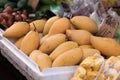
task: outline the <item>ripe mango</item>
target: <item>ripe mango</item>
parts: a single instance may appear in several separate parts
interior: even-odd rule
[[[46,68],[51,68],[52,64],[52,61],[50,57],[46,54],[39,54],[39,56],[37,58],[37,63],[41,71],[42,71]]]
[[[3,36],[9,38],[19,38],[23,36],[29,32],[30,28],[29,24],[26,22],[17,22],[15,23],[3,32]]]
[[[53,35],[47,38],[42,44],[39,48],[39,50],[43,52],[44,53],[50,54],[54,49],[62,43],[66,41],[66,35],[64,34],[57,34]]]
[[[93,46],[91,45],[80,45],[79,47],[83,49],[85,48],[89,48],[93,49]]]
[[[69,40],[77,42],[79,45],[89,45],[90,43],[90,36],[93,35],[89,32],[85,30],[68,30],[67,29],[66,34]]]
[[[120,44],[118,42],[111,38],[103,37],[91,36],[90,40],[92,45],[95,49],[98,49],[103,55],[110,56],[119,56],[120,54]]]
[[[43,31],[43,35],[49,34],[48,33],[49,31],[54,22],[58,20],[60,17],[59,16],[56,16],[49,18],[45,24]]]
[[[60,33],[65,33],[67,29],[69,29],[71,26],[70,21],[66,18],[61,18],[59,19],[53,23],[53,24],[50,29],[48,33],[48,37],[49,36]]]
[[[48,35],[46,35],[42,37],[40,41],[40,44],[41,46],[43,42],[44,44],[44,42],[48,37]]]
[[[79,47],[77,46],[79,45],[75,42],[71,41],[66,41],[68,42],[65,42],[59,45],[50,55],[50,57],[53,61],[64,52],[71,49]]]
[[[66,51],[59,56],[53,61],[52,66],[53,67],[67,66],[72,66],[78,64],[79,64],[82,59],[82,57],[83,53],[81,48],[72,48],[74,49],[69,49],[71,50]]]
[[[92,33],[96,33],[98,31],[98,27],[96,22],[90,18],[86,16],[75,16],[69,21],[71,21],[73,25],[76,25],[74,26],[78,29],[83,29],[88,31]]]
[[[32,51],[37,49],[39,46],[40,42],[40,38],[38,32],[34,31],[29,31],[31,32],[28,32],[26,36],[24,38],[21,44],[20,50],[22,51],[27,55],[29,55]]]
[[[20,38],[14,43],[14,44],[18,49],[20,49],[21,44],[24,38],[24,36]]]
[[[46,22],[46,20],[42,19],[38,20],[36,20],[30,23],[30,30],[35,30],[40,33],[43,32],[44,27]]]
[[[38,50],[34,50],[30,53],[29,58],[31,59],[35,62],[37,63],[37,57],[40,56],[38,55],[42,53],[42,52]]]

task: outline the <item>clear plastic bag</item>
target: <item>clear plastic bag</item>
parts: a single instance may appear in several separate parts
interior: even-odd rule
[[[108,10],[108,14],[113,17],[117,20],[118,20],[119,24],[119,25],[114,36],[114,39],[120,43],[120,17],[117,13],[117,12],[114,11],[113,8],[111,8]]]
[[[103,5],[101,1],[102,0],[73,0],[70,5],[70,11],[71,9],[72,16],[80,15],[85,16],[87,16],[93,19],[98,25],[99,26],[102,22],[102,20],[106,17],[106,13]]]
[[[113,8],[110,8],[108,11],[109,16],[110,15],[119,21],[120,24],[120,17],[117,13],[117,12],[114,11]]]
[[[98,78],[98,80],[117,80],[119,78],[120,72],[120,59],[117,57],[112,56],[106,60],[105,63],[104,69],[103,69]]]
[[[99,3],[97,11],[99,12],[97,12],[100,17],[103,13],[105,13],[104,7],[103,6],[100,0],[73,0],[70,4],[71,13],[74,15],[72,16],[79,15],[91,16],[89,15],[93,13],[96,6],[95,4],[97,3],[98,4]]]
[[[90,18],[91,18],[98,24],[98,28],[100,28],[101,24],[102,24],[103,20],[106,16],[106,15],[105,11],[104,14],[103,12],[101,16],[99,10],[100,12],[99,8],[99,4],[101,3],[97,2],[94,6],[94,13],[93,11],[91,15],[90,13]]]
[[[102,71],[103,68],[105,64],[104,61],[105,63],[103,56],[102,56],[99,54],[95,54],[95,55],[88,57],[80,63],[80,65],[76,71],[72,79],[70,80],[98,80],[98,77]]]

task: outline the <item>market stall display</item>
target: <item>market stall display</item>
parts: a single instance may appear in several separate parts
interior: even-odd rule
[[[40,18],[35,19],[35,15],[31,22],[27,22],[23,20],[22,21],[18,21],[13,24],[11,24],[8,28],[3,31],[1,28],[0,33],[0,48],[3,55],[18,69],[21,73],[25,75],[28,80],[71,80],[89,80],[99,80],[103,79],[105,80],[109,79],[114,80],[118,78],[120,74],[119,68],[118,68],[120,65],[115,64],[115,63],[119,63],[120,47],[119,20],[120,20],[119,15],[113,13],[116,13],[110,9],[108,12],[105,12],[104,8],[102,4],[99,0],[94,1],[94,0],[89,3],[87,0],[78,0],[78,5],[76,2],[77,0],[72,1],[74,2],[67,1],[67,2],[63,1],[62,5],[57,5],[57,7],[50,5],[52,3],[43,3],[51,6],[50,10],[55,14],[55,16]],[[55,11],[58,7],[63,10],[62,15],[58,9],[55,13]],[[116,75],[116,76],[111,73],[110,71],[111,69]],[[109,61],[114,60],[113,64]],[[113,66],[112,70],[110,66]],[[107,70],[109,71],[107,75]],[[86,9],[86,13],[85,15],[85,11]],[[111,57],[115,57],[115,60],[114,59],[114,58]],[[105,68],[104,70],[104,66],[106,66]]]

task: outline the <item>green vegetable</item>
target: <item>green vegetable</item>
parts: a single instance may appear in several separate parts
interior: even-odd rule
[[[40,3],[46,5],[51,5],[52,4],[57,5],[61,5],[62,0],[40,0]],[[66,0],[68,1],[70,0]]]
[[[24,9],[26,9],[28,13],[34,12],[33,11],[33,10],[31,6],[27,5],[26,6]]]
[[[21,10],[25,9],[29,12],[27,13],[31,13],[33,11],[32,7],[27,4],[27,1],[29,0],[19,0],[17,4],[17,8],[13,9],[15,10],[19,10],[17,9]]]
[[[5,7],[3,6],[10,1],[7,0],[0,0],[0,7]]]
[[[52,0],[40,0],[40,3],[42,4],[49,5],[47,4],[52,4],[53,3]]]
[[[71,0],[66,0],[66,2],[71,3],[73,1]]]
[[[55,0],[53,3],[56,5],[61,5],[62,1],[63,0]]]
[[[14,11],[18,11],[20,9],[18,8],[13,8]]]
[[[12,2],[9,2],[5,4],[4,7],[5,9],[7,6],[11,6],[12,8],[16,8],[17,7],[16,3]]]
[[[46,12],[39,12],[37,11],[35,15],[35,19],[40,19],[44,18],[48,19],[54,16],[55,16],[55,14],[49,10],[44,11]]]
[[[27,3],[28,0],[19,0],[17,4],[17,7],[21,9],[24,9],[26,7]]]
[[[40,7],[38,11],[42,12],[46,12],[44,11],[49,10],[49,6],[48,5],[44,5]]]
[[[0,14],[3,10],[3,8],[0,8]]]

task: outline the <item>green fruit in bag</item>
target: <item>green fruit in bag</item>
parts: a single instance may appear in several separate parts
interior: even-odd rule
[[[52,4],[52,0],[40,0],[40,3],[48,5],[48,4]]]

